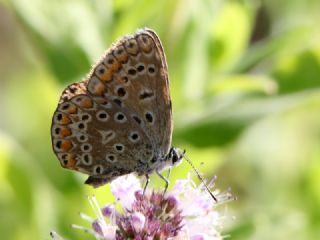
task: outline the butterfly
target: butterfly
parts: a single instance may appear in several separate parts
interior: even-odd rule
[[[145,176],[149,179],[149,174],[155,172],[166,181],[166,188],[168,183],[160,173],[167,166],[171,167],[180,163],[185,152],[177,148],[171,147],[173,125],[172,114],[172,106],[169,89],[168,70],[165,54],[159,38],[153,30],[145,28],[139,30],[132,36],[124,36],[105,52],[101,58],[93,67],[87,78],[80,82],[69,85],[63,91],[57,107],[53,115],[51,133],[53,150],[59,160],[62,167],[84,173],[89,176],[85,183],[94,187],[98,187],[110,182],[120,176],[132,173]]]

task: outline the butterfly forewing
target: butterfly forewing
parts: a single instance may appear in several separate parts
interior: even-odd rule
[[[154,61],[159,63],[159,67],[155,81],[156,83],[156,102],[154,102],[154,109],[157,109],[157,121],[155,127],[155,136],[157,140],[157,147],[159,150],[161,156],[165,156],[168,152],[171,145],[172,132],[173,128],[172,113],[172,105],[170,95],[168,73],[168,69],[165,54],[161,43],[159,38],[155,32],[150,30],[147,30],[148,33],[152,38],[156,46],[156,52]]]
[[[91,176],[86,182],[92,185],[97,186],[110,181],[118,176],[134,172],[141,174],[147,174],[146,169],[150,169],[156,160],[165,157],[168,153],[171,142],[172,127],[171,110],[171,103],[168,86],[168,78],[165,58],[160,41],[154,32],[150,30],[140,30],[133,36],[124,37],[108,50],[105,54],[93,68],[87,80],[71,85],[65,89],[53,118],[52,131],[53,148],[63,167],[86,173]]]

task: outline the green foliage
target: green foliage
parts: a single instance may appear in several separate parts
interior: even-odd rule
[[[83,185],[84,175],[62,170],[52,151],[50,139],[51,117],[63,88],[69,83],[83,79],[92,65],[113,42],[125,34],[131,34],[138,28],[147,26],[154,29],[160,35],[166,52],[169,68],[175,120],[174,145],[185,149],[194,163],[208,177],[219,176],[218,185],[221,189],[232,187],[239,200],[228,205],[228,215],[237,216],[235,220],[228,219],[224,232],[234,239],[319,239],[320,215],[320,91],[320,62],[319,1],[286,0],[282,1],[216,1],[212,0],[196,1],[183,1],[111,0],[97,1],[73,0],[69,1],[7,0],[0,7],[0,69],[1,73],[0,104],[1,108],[0,129],[0,230],[2,239],[48,239],[50,230],[55,229],[68,239],[90,239],[90,237],[69,227],[71,223],[82,224],[78,211],[91,212],[85,196],[94,193],[101,203],[112,200],[108,186],[95,190]],[[191,167],[184,163],[173,171],[172,180],[185,177]],[[159,186],[163,184],[157,177],[153,176],[152,183]]]

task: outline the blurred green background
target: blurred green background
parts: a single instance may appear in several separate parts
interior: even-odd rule
[[[92,239],[92,237],[70,227],[71,223],[87,225],[78,215],[79,210],[92,215],[86,195],[95,194],[101,204],[113,200],[108,186],[95,190],[83,184],[86,176],[62,169],[51,148],[50,135],[51,118],[63,88],[71,83],[82,79],[89,71],[90,67],[115,40],[126,34],[133,34],[137,28],[146,26],[154,29],[162,40],[168,60],[175,121],[174,145],[186,149],[189,156],[200,171],[207,177],[218,176],[217,186],[221,189],[231,187],[238,200],[220,208],[221,213],[228,215],[223,232],[233,240],[264,239],[320,239],[320,4],[318,0],[221,1],[171,0],[158,1],[138,0],[68,0],[0,0],[0,226],[1,239],[49,239],[49,230],[55,230],[68,239]],[[191,167],[185,163],[173,170],[172,180],[186,177]],[[151,183],[160,186],[164,184],[154,176]]]

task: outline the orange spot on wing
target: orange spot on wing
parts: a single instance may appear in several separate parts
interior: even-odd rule
[[[62,118],[59,123],[63,125],[65,125],[71,123],[71,119],[66,115],[64,114],[63,113]]]
[[[72,142],[68,140],[63,140],[61,144],[61,150],[64,152],[66,152],[71,149],[72,146]]]
[[[68,161],[66,165],[67,168],[74,168],[77,163],[77,161],[74,154],[70,154],[67,159],[68,159]]]
[[[110,67],[112,71],[113,72],[114,72],[118,71],[121,65],[120,64],[118,61],[115,61]]]
[[[126,62],[127,62],[129,56],[127,52],[123,51],[121,54],[116,56],[117,60],[123,63]]]
[[[105,72],[98,77],[103,81],[111,81],[112,79],[112,73],[113,73],[111,68],[107,68]]]
[[[86,98],[83,98],[80,104],[81,107],[84,108],[91,108],[93,106],[93,102],[92,101],[89,97],[84,97]]]
[[[67,136],[70,136],[71,134],[71,130],[69,128],[65,127],[63,127],[60,132],[60,137],[63,138]]]
[[[105,87],[104,84],[103,84],[100,82],[98,83],[94,86],[94,94],[102,96],[103,95],[105,91]]]
[[[77,112],[77,107],[75,105],[71,104],[67,110],[68,113],[72,114]]]

